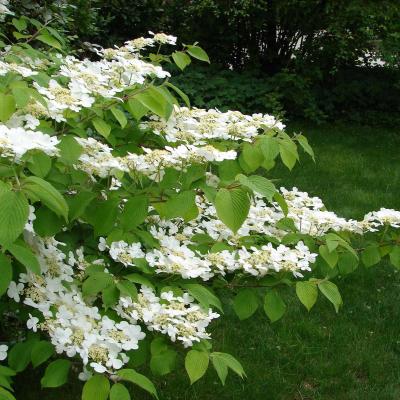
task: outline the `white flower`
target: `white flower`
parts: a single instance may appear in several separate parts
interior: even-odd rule
[[[48,135],[37,131],[27,130],[21,127],[13,128],[8,128],[6,125],[0,124],[0,151],[2,152],[1,156],[6,157],[14,157],[17,163],[23,155],[28,151],[34,149],[40,150],[51,156],[58,155],[59,149],[56,147],[59,141],[56,137],[51,137]]]
[[[37,332],[37,325],[39,321],[40,320],[36,317],[33,317],[30,313],[29,315],[29,319],[27,321],[27,328],[33,330],[35,332]]]
[[[107,368],[100,364],[95,362],[91,362],[90,365],[95,371],[99,373],[103,373],[107,371]]]
[[[85,367],[84,367],[82,372],[79,373],[78,378],[78,379],[82,381],[86,381],[90,379],[91,378],[93,374]]]
[[[8,288],[7,293],[7,295],[15,301],[18,302],[20,301],[20,295],[22,292],[24,288],[24,285],[21,283],[16,284],[16,282],[12,281],[11,281]]]
[[[2,361],[6,359],[7,357],[8,346],[6,345],[0,345],[0,361]]]

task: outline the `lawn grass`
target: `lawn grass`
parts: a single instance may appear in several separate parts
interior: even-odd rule
[[[384,263],[370,269],[360,268],[356,273],[337,280],[345,303],[338,315],[325,299],[320,299],[310,314],[292,297],[288,299],[288,311],[282,320],[271,325],[260,309],[251,319],[240,322],[228,306],[225,316],[213,326],[214,350],[228,352],[240,359],[247,373],[247,379],[243,381],[233,375],[229,376],[225,387],[221,386],[215,373],[211,367],[203,379],[191,387],[182,367],[176,372],[162,379],[156,379],[161,400],[322,400],[398,400],[400,396],[400,275]],[[303,155],[300,165],[291,174],[279,165],[273,172],[273,178],[280,178],[278,184],[289,188],[295,186],[323,198],[327,207],[346,217],[361,217],[365,212],[382,207],[400,208],[400,131],[352,126],[329,125],[314,127],[294,123],[290,128],[304,131],[316,153],[316,164]],[[17,380],[17,399],[74,400],[80,398],[80,384],[69,384],[64,388],[41,391],[31,375],[26,374]],[[135,388],[132,399],[148,399],[147,394]]]

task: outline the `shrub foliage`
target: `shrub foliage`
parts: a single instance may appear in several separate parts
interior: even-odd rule
[[[165,65],[173,64],[183,70],[192,62],[209,62],[208,55],[196,44],[175,48],[176,37],[159,33],[126,42],[124,46],[105,49],[94,45],[92,59],[82,59],[66,50],[64,37],[50,25],[31,18],[12,16],[4,0],[1,5],[5,21],[0,64],[0,269],[0,294],[7,340],[0,346],[0,397],[13,400],[12,377],[27,368],[43,367],[42,388],[61,387],[79,365],[83,385],[82,399],[129,399],[132,384],[157,397],[157,389],[144,371],[150,369],[152,375],[163,376],[180,367],[178,353],[184,353],[184,366],[191,384],[197,382],[211,366],[224,385],[229,372],[245,377],[245,372],[238,359],[211,344],[210,324],[230,305],[241,320],[249,318],[261,307],[272,323],[283,317],[287,307],[280,293],[291,291],[309,311],[321,296],[330,301],[337,313],[342,305],[341,295],[333,280],[337,274],[350,274],[361,262],[368,268],[387,256],[395,268],[400,268],[400,212],[384,209],[369,213],[360,221],[346,220],[325,209],[321,200],[296,189],[275,188],[271,170],[282,161],[290,170],[298,163],[301,153],[315,157],[304,135],[288,136],[282,123],[271,115],[191,108],[187,95],[170,82]],[[220,291],[229,292],[232,300],[221,304]]]

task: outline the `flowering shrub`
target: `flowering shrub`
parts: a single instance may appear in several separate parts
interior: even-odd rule
[[[170,74],[163,66],[173,62],[182,70],[194,59],[208,62],[207,54],[194,43],[165,56],[160,50],[176,44],[176,37],[160,33],[126,42],[124,46],[106,49],[93,46],[93,61],[64,54],[62,35],[33,19],[12,17],[5,1],[0,2],[4,18],[15,27],[15,45],[4,34],[0,62],[0,269],[0,291],[7,321],[18,331],[0,346],[0,359],[9,364],[0,366],[0,397],[12,400],[12,376],[28,367],[47,364],[41,383],[43,387],[56,387],[66,383],[73,358],[80,365],[79,378],[85,381],[82,399],[130,399],[125,383],[137,385],[157,397],[157,391],[150,379],[136,370],[150,357],[149,366],[153,375],[167,375],[178,365],[177,351],[186,352],[184,365],[192,384],[202,377],[211,363],[223,385],[230,370],[244,378],[243,367],[232,355],[212,349],[209,325],[224,312],[218,294],[228,291],[234,298],[230,304],[241,320],[251,317],[261,304],[272,323],[282,317],[287,307],[279,292],[291,289],[309,311],[321,292],[338,310],[343,301],[332,277],[356,270],[360,260],[369,267],[387,255],[394,266],[400,269],[400,211],[383,209],[367,214],[361,221],[347,220],[326,210],[321,200],[296,189],[277,188],[267,176],[279,159],[291,170],[299,159],[298,147],[314,157],[305,136],[285,134],[285,126],[273,116],[191,108],[187,96],[168,81]]]

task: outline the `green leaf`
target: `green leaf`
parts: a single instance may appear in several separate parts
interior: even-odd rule
[[[400,246],[396,246],[396,248],[395,246],[389,254],[390,260],[390,261],[395,268],[400,269]]]
[[[247,217],[250,207],[250,200],[248,195],[243,189],[238,189],[228,190],[222,187],[218,192],[215,198],[215,206],[218,218],[230,229],[235,233],[238,231]]]
[[[339,245],[340,241],[333,238],[326,237],[326,245],[329,252],[331,252],[335,250]]]
[[[41,380],[41,386],[44,388],[48,387],[52,388],[54,387],[58,387],[66,383],[68,379],[69,370],[72,363],[69,360],[59,359],[50,363],[47,367],[44,375]]]
[[[293,219],[286,217],[282,218],[276,223],[276,228],[292,232],[297,232],[298,230],[296,227],[294,222]]]
[[[228,373],[228,368],[225,361],[219,357],[215,357],[214,354],[216,353],[212,353],[210,356],[213,366],[216,371],[219,378],[223,386],[225,385],[226,380]]]
[[[204,375],[208,367],[209,363],[209,357],[208,353],[201,351],[194,350],[190,350],[186,355],[185,360],[185,368],[189,377],[191,385],[198,380]]]
[[[191,58],[184,52],[176,51],[172,53],[172,58],[177,66],[182,70],[184,70],[186,66],[188,66],[191,62]]]
[[[234,299],[233,306],[235,312],[240,320],[244,320],[252,316],[258,308],[259,304],[257,295],[254,290],[248,289],[250,288],[246,288],[240,290]]]
[[[294,166],[298,158],[297,148],[295,144],[290,140],[282,140],[279,144],[279,150],[283,163],[291,170]]]
[[[111,131],[111,127],[109,124],[99,117],[97,117],[92,120],[92,123],[94,127],[99,134],[105,138],[109,138],[107,137],[109,136]]]
[[[156,389],[153,383],[145,376],[136,372],[135,370],[131,369],[124,369],[117,371],[117,375],[123,380],[125,380],[133,383],[137,385],[151,394],[156,398],[158,399],[158,397]]]
[[[63,196],[48,182],[38,177],[33,176],[26,178],[23,182],[23,191],[29,195],[32,195],[36,198],[40,199],[42,203],[46,205],[50,209],[58,215],[64,217],[66,221],[68,218],[68,206]]]
[[[218,175],[221,180],[230,183],[235,180],[236,176],[242,172],[242,171],[237,161],[238,160],[225,160],[219,163],[218,164]]]
[[[71,165],[77,162],[83,151],[82,147],[72,135],[66,135],[61,138],[60,142],[57,146],[60,150],[60,155],[59,159],[66,164]]]
[[[35,175],[41,177],[39,178],[44,178],[49,172],[51,168],[52,164],[51,158],[46,154],[42,152],[37,152],[39,153],[32,154],[28,163],[28,167],[31,172]]]
[[[136,285],[135,285],[131,282],[127,280],[122,280],[116,283],[116,285],[117,287],[120,291],[122,295],[126,295],[130,297],[134,300],[138,299],[137,298],[137,290]]]
[[[15,376],[16,374],[16,372],[12,369],[8,367],[1,365],[0,366],[0,375],[2,375],[8,377]]]
[[[114,227],[116,220],[118,211],[119,201],[115,199],[104,200],[96,200],[92,202],[85,212],[86,220],[94,227],[95,235],[97,236],[104,235],[110,232]]]
[[[288,212],[288,207],[287,203],[285,199],[279,192],[275,192],[274,196],[273,197],[276,202],[277,202],[285,216],[287,216]]]
[[[22,232],[27,221],[29,213],[29,205],[24,195],[20,192],[15,192],[7,190],[0,194],[0,244],[5,246],[14,242]]]
[[[311,156],[314,161],[315,161],[315,158],[313,150],[309,144],[307,139],[306,137],[302,135],[298,135],[296,138],[305,152]]]
[[[279,144],[277,138],[268,136],[265,136],[261,138],[259,142],[259,146],[266,162],[273,162],[279,153]]]
[[[150,366],[152,373],[159,376],[163,376],[173,371],[175,367],[177,354],[175,351],[168,348],[163,351],[156,354],[152,355],[150,362]]]
[[[177,93],[182,99],[186,105],[186,106],[190,108],[190,102],[189,98],[184,92],[174,85],[167,81],[163,83],[169,87]]]
[[[4,122],[8,120],[16,110],[16,106],[14,98],[12,95],[8,95],[1,93],[0,94],[0,122]]]
[[[25,19],[21,18],[18,19],[14,18],[12,20],[12,24],[19,30],[17,31],[22,31],[26,29],[27,27],[27,23]]]
[[[96,272],[98,273],[91,274],[84,282],[82,286],[82,292],[84,296],[91,296],[95,295],[107,287],[112,284],[113,280],[112,275],[108,273],[104,272]]]
[[[0,387],[1,387],[5,388],[11,391],[13,391],[13,389],[11,385],[12,381],[11,381],[10,377],[7,377],[0,374]],[[0,394],[0,398],[1,400],[1,396]]]
[[[207,54],[201,47],[192,45],[188,45],[187,48],[187,52],[194,58],[198,59],[198,60],[210,63],[210,60]]]
[[[96,196],[96,194],[92,192],[87,192],[83,191],[78,193],[72,197],[67,197],[67,201],[69,208],[69,216],[70,222],[80,217],[84,214],[86,208],[92,201]]]
[[[275,185],[271,181],[264,177],[255,175],[247,177],[245,175],[239,174],[236,178],[241,184],[245,186],[267,198],[267,200],[272,201],[274,195],[276,191]]]
[[[110,390],[110,383],[108,379],[103,375],[95,374],[84,384],[82,392],[82,400],[107,400]]]
[[[276,290],[270,290],[266,292],[264,303],[264,310],[269,319],[274,322],[280,319],[284,314],[286,310],[286,306],[279,294]]]
[[[30,99],[31,95],[31,89],[25,86],[26,87],[19,87],[15,86],[17,87],[12,87],[12,92],[17,107],[21,108],[25,107],[28,103]]]
[[[319,252],[322,257],[327,263],[331,268],[334,268],[338,261],[338,252],[335,250],[334,250],[330,252],[327,246],[328,245],[321,245],[319,248]]]
[[[39,262],[36,256],[32,251],[27,245],[15,244],[7,246],[7,250],[22,264],[26,267],[27,270],[32,272],[38,275],[41,273],[41,270]]]
[[[0,253],[0,296],[2,296],[7,290],[10,283],[12,279],[12,266],[8,257],[2,253]]]
[[[1,180],[0,181],[0,196],[5,193],[9,192],[11,189],[11,184],[7,182],[7,183]]]
[[[2,387],[0,387],[0,400],[16,400],[16,398],[7,390]]]
[[[123,211],[121,215],[121,225],[124,230],[130,230],[143,223],[146,218],[148,214],[148,201],[147,197],[143,196],[137,196],[130,199],[125,203]]]
[[[203,308],[207,309],[211,306],[215,307],[222,312],[223,312],[221,301],[219,299],[211,290],[202,285],[198,284],[182,284],[181,286],[188,291],[190,295],[194,297],[203,307]]]
[[[120,292],[114,283],[111,283],[111,284],[102,289],[102,302],[105,309],[115,306],[118,302],[120,296]]]
[[[166,202],[154,203],[152,204],[162,218],[171,219],[176,217],[180,217],[187,221],[192,220],[198,216],[198,208],[195,202],[195,198],[196,194],[192,189],[187,191],[183,191],[171,196]]]
[[[241,364],[236,358],[231,355],[227,353],[217,352],[212,352],[210,356],[213,362],[216,358],[222,362],[230,369],[243,379],[246,375],[245,372]]]
[[[53,28],[48,25],[47,25],[46,29],[48,30],[51,35],[52,35],[58,40],[62,43],[64,44],[65,43],[64,38],[57,30]],[[32,22],[32,19],[29,21]]]
[[[149,279],[142,275],[137,273],[133,273],[131,274],[125,275],[124,277],[130,281],[135,283],[149,287],[154,289],[154,286]]]
[[[41,41],[41,42],[46,44],[59,50],[63,49],[59,41],[57,40],[48,33],[47,32],[43,34],[37,36],[36,39],[37,40]]]
[[[338,267],[340,273],[343,274],[348,274],[352,272],[357,268],[359,261],[359,259],[351,252],[347,251],[339,254]]]
[[[260,148],[254,145],[248,143],[244,143],[242,151],[239,158],[239,162],[241,166],[246,173],[251,173],[258,169],[262,164],[263,160],[263,156]]]
[[[318,290],[316,284],[312,282],[306,281],[302,282],[300,281],[296,283],[296,293],[301,303],[306,307],[309,312],[316,302],[318,295]]]
[[[146,114],[148,110],[148,108],[143,105],[140,101],[134,98],[130,99],[129,99],[125,106],[129,112],[135,119],[139,121]]]
[[[126,126],[128,121],[127,120],[125,113],[118,108],[116,107],[112,107],[110,110],[114,116],[121,126],[123,128]]]
[[[376,246],[369,246],[362,251],[361,255],[361,259],[364,264],[366,267],[370,267],[380,262],[381,258],[380,251],[379,253],[379,248]]]
[[[130,400],[131,398],[128,390],[123,384],[119,383],[115,383],[111,388],[110,393],[110,400]]]
[[[152,355],[157,355],[167,351],[168,349],[168,345],[164,336],[160,336],[162,337],[155,337],[152,341],[150,346],[150,350]]]
[[[26,39],[32,37],[32,35],[24,34],[22,34],[16,31],[15,31],[11,33],[13,34],[13,36],[18,40],[22,39]]]
[[[327,247],[330,252],[337,248],[339,246],[345,249],[349,252],[353,254],[354,257],[358,259],[358,255],[357,253],[351,246],[347,241],[337,234],[332,232],[328,232],[324,237],[325,237]]]
[[[28,341],[21,342],[14,345],[11,349],[8,354],[8,363],[11,368],[16,372],[20,372],[24,370],[28,365],[30,361],[32,348],[35,342],[31,340],[26,340]]]
[[[54,348],[52,344],[50,342],[46,341],[37,341],[33,346],[31,353],[31,359],[33,367],[35,368],[43,363],[49,359],[54,353]]]
[[[320,283],[319,282],[318,287],[322,294],[333,304],[336,311],[337,313],[339,310],[339,308],[342,304],[342,299],[339,291],[336,285],[333,283],[329,281],[324,281]]]
[[[135,97],[139,102],[153,113],[167,119],[170,115],[173,109],[171,102],[161,93],[154,87],[149,87],[147,90],[140,93],[135,96]]]
[[[38,234],[43,237],[49,237],[53,236],[61,230],[64,224],[63,219],[59,217],[54,213],[46,207],[42,206],[35,212],[36,218],[33,222],[34,231]]]

